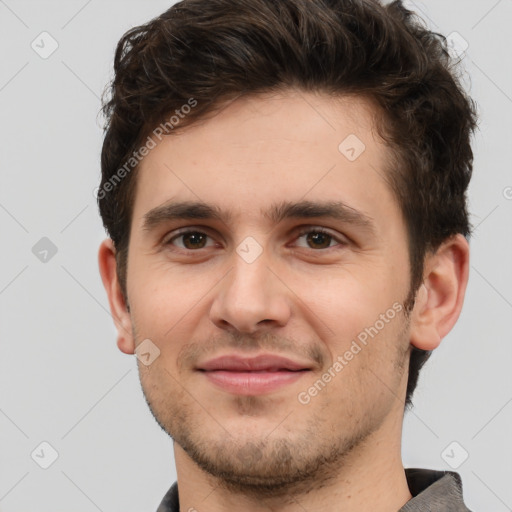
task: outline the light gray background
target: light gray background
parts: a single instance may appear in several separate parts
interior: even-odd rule
[[[172,5],[172,1],[42,1],[0,0],[0,145],[0,230],[2,243],[0,273],[0,512],[74,512],[154,510],[175,476],[171,442],[151,417],[140,390],[135,358],[120,353],[115,344],[115,332],[97,267],[97,249],[104,236],[93,193],[99,182],[99,157],[102,139],[99,97],[110,76],[115,44],[126,30],[147,21]],[[451,1],[433,0],[413,3],[433,27],[446,35],[456,31],[469,43],[464,59],[467,75],[465,83],[481,109],[480,129],[475,139],[475,170],[470,192],[470,207],[476,231],[472,243],[471,278],[461,319],[423,370],[413,411],[407,415],[404,427],[403,453],[404,465],[448,469],[467,451],[469,456],[457,470],[462,476],[467,504],[475,511],[512,511],[512,477],[511,436],[512,429],[511,342],[512,180],[510,152],[512,141],[512,70],[510,52],[512,45],[512,0]],[[43,30],[49,32],[60,47],[45,60],[30,47]],[[48,237],[59,251],[44,263],[31,250],[42,237]],[[37,465],[50,461],[51,451],[38,445],[45,440],[59,453],[56,461],[46,470]],[[458,444],[449,448],[444,460],[441,453],[455,440]]]

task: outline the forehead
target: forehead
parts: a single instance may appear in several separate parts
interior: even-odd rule
[[[256,222],[260,219],[268,220],[265,206],[282,203],[283,199],[291,201],[340,201],[371,216],[379,214],[379,209],[395,208],[394,199],[385,179],[390,152],[376,134],[375,126],[376,108],[364,98],[351,96],[334,98],[323,94],[290,91],[279,93],[239,98],[224,106],[214,115],[163,138],[144,158],[139,167],[133,213],[135,229],[142,227],[145,213],[172,200],[193,201],[215,205],[229,212],[231,219],[243,219]]]

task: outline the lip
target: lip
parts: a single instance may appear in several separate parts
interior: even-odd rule
[[[227,355],[218,357],[201,364],[198,366],[198,370],[213,371],[217,370],[246,372],[255,371],[269,371],[288,370],[295,371],[309,369],[313,368],[311,364],[292,360],[282,356],[271,354],[262,354],[255,357],[245,357],[237,355]]]
[[[197,370],[203,373],[208,380],[217,387],[234,394],[243,395],[254,395],[268,393],[277,390],[298,380],[313,368],[310,364],[292,360],[284,357],[270,354],[265,354],[250,358],[235,355],[221,356],[206,362],[198,366]]]

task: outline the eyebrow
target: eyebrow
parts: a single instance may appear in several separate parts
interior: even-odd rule
[[[353,225],[366,231],[370,234],[375,234],[375,225],[371,217],[358,210],[351,207],[340,201],[308,201],[304,200],[296,202],[283,201],[272,205],[265,211],[261,211],[262,215],[272,223],[277,224],[286,219],[298,219],[329,218]],[[150,210],[144,215],[142,230],[151,231],[163,223],[172,220],[218,220],[227,224],[233,217],[233,211],[222,211],[217,205],[213,205],[199,201],[169,201]]]

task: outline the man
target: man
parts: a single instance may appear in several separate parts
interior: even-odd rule
[[[97,199],[109,237],[99,248],[99,267],[118,332],[117,345],[126,354],[137,354],[141,384],[152,415],[173,440],[178,478],[163,500],[158,511],[305,511],[466,511],[458,474],[403,468],[400,451],[402,423],[423,363],[457,321],[467,285],[470,231],[465,196],[472,169],[470,138],[476,122],[475,108],[456,80],[443,37],[429,32],[398,1],[385,6],[375,0],[184,0],[147,24],[128,31],[119,42],[115,58],[115,75],[104,110],[108,121],[102,155],[102,180]]]

